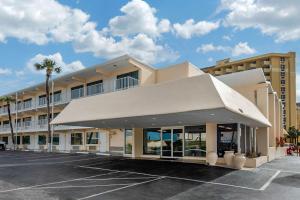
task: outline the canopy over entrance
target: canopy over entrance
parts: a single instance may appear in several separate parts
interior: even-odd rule
[[[181,125],[195,125],[209,123],[243,123],[253,127],[267,127],[271,125],[267,118],[263,115],[255,105],[246,98],[219,80],[208,74],[201,74],[203,75],[147,86],[139,87],[131,89],[72,100],[68,106],[52,121],[52,124],[60,124],[91,127],[108,128],[155,127]]]

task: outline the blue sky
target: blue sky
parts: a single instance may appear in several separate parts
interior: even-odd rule
[[[44,75],[34,71],[33,64],[42,60],[46,57],[53,58],[63,69],[64,73],[84,68],[127,53],[139,59],[156,67],[160,67],[187,60],[200,67],[213,65],[215,61],[229,57],[235,59],[271,52],[282,52],[295,51],[298,55],[300,51],[300,18],[298,14],[300,7],[300,0],[288,0],[284,1],[276,0],[261,1],[257,0],[213,0],[209,1],[189,0],[174,0],[170,1],[154,0],[126,0],[58,0],[33,0],[21,1],[1,0],[0,5],[0,73],[0,95],[44,81]],[[298,100],[300,100],[300,93],[298,93]],[[297,66],[297,74],[300,72]],[[296,83],[300,88],[300,82]]]

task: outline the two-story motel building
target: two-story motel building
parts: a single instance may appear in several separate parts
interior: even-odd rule
[[[159,69],[156,69],[126,55],[95,66],[53,79],[54,86],[52,102],[54,119],[52,123],[54,128],[53,151],[87,151],[107,153],[121,153],[125,156],[138,157],[191,159],[196,160],[205,160],[207,152],[213,151],[217,153],[221,162],[225,150],[233,149],[237,152],[247,153],[254,149],[266,160],[271,160],[283,154],[281,147],[277,148],[276,139],[283,136],[282,119],[282,105],[271,85],[266,79],[261,69],[256,69],[215,77],[202,71],[191,63],[186,62]],[[47,133],[46,106],[44,84],[39,84],[7,95],[17,96],[17,104],[12,106],[12,114],[19,148],[31,150],[46,150]],[[11,139],[6,105],[2,104],[0,108],[0,139],[11,145]]]

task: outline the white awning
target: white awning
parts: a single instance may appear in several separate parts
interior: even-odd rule
[[[243,123],[255,127],[266,127],[271,125],[267,118],[263,115],[255,105],[246,98],[219,80],[208,74],[204,74],[199,76],[191,77],[149,86],[143,86],[131,89],[72,100],[69,104],[52,122],[52,124],[60,124],[91,127],[106,128],[155,127],[181,125],[195,125],[209,123]]]

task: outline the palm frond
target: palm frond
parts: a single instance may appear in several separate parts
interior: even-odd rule
[[[60,67],[55,67],[54,70],[58,75],[62,70],[62,68]]]
[[[46,67],[45,66],[39,63],[35,63],[34,65],[36,70],[42,70]]]

